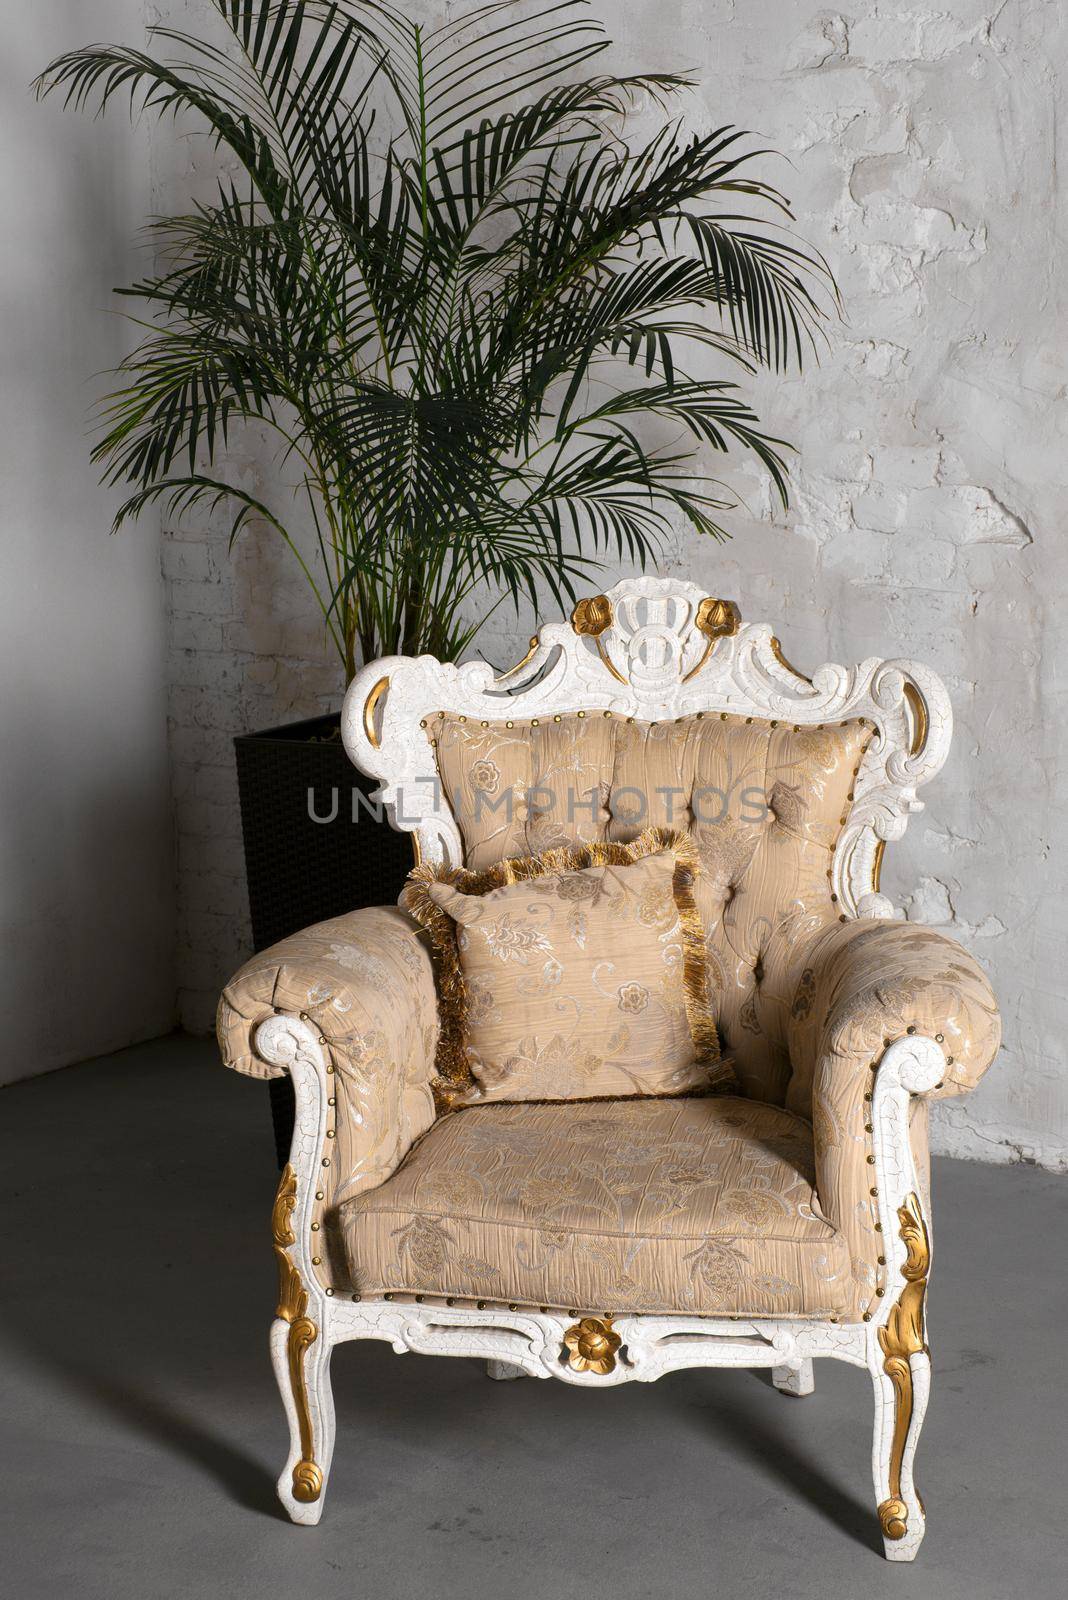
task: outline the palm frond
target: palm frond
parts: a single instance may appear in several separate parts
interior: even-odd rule
[[[825,261],[791,234],[788,201],[763,175],[769,154],[731,124],[694,138],[665,108],[689,80],[680,74],[614,75],[601,64],[609,42],[584,0],[488,0],[425,28],[391,0],[213,0],[218,40],[156,25],[146,51],[99,44],[58,57],[38,79],[37,92],[101,113],[121,97],[134,114],[189,118],[243,170],[185,216],[158,218],[149,230],[157,265],[123,293],[138,303],[139,340],[101,406],[94,456],[109,483],[126,488],[116,527],[157,506],[169,516],[228,513],[230,539],[269,528],[300,561],[349,672],[360,654],[467,647],[487,588],[515,604],[547,591],[563,599],[607,557],[646,565],[679,522],[718,538],[731,495],[702,471],[707,457],[754,456],[786,503],[786,445],[766,430],[737,384],[706,373],[725,363],[739,376],[800,365],[818,347],[836,292]],[[226,479],[225,459],[239,425],[268,431],[282,471],[295,471],[318,537],[321,565],[309,567],[286,511]],[[628,138],[628,115],[637,98],[665,109],[663,124],[643,140]]]

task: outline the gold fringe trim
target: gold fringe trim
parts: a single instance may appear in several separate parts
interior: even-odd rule
[[[411,870],[401,903],[429,934],[438,990],[440,1030],[436,1060],[437,1078],[432,1086],[438,1113],[451,1110],[463,1103],[474,1084],[467,1053],[468,994],[457,945],[454,920],[431,898],[430,885],[442,882],[467,895],[482,895],[500,887],[594,867],[627,866],[657,853],[673,853],[672,891],[682,930],[684,1002],[697,1061],[708,1069],[707,1093],[727,1091],[738,1087],[732,1064],[723,1059],[708,990],[706,936],[692,888],[700,870],[699,854],[689,833],[652,826],[632,841],[593,840],[575,847],[553,848],[534,856],[506,858],[481,872],[420,865]]]
[[[468,994],[458,952],[454,922],[429,894],[429,884],[436,882],[452,883],[453,874],[422,862],[411,870],[399,902],[428,933],[436,982],[440,1028],[436,1052],[437,1076],[431,1086],[438,1115],[451,1110],[461,1103],[473,1084],[466,1048]]]
[[[681,1090],[647,1091],[636,1091],[626,1094],[583,1095],[580,1102],[584,1104],[614,1104],[622,1100],[655,1101],[684,1098],[689,1099],[706,1097],[725,1093],[724,1085],[707,1084]],[[537,1097],[518,1101],[476,1101],[463,1103],[455,1107],[455,1111],[483,1111],[518,1105],[556,1106],[574,1104],[574,1099],[570,1097]]]

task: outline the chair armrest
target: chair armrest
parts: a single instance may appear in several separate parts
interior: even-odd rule
[[[973,1088],[996,1056],[1001,1040],[1000,1014],[987,977],[975,959],[956,942],[925,926],[902,922],[862,919],[832,925],[813,940],[800,961],[787,1029],[792,1072],[786,1106],[807,1116],[819,1075],[834,1060],[846,1066],[868,1065],[895,1037],[919,1033],[935,1038],[944,1048],[946,1071],[933,1093],[936,1098],[959,1094]]]
[[[973,957],[952,940],[922,925],[861,919],[835,925],[816,936],[799,964],[788,1028],[792,1075],[786,1098],[788,1108],[813,1119],[817,1192],[824,1214],[846,1237],[852,1260],[858,1314],[875,1306],[876,1291],[900,1287],[886,1282],[887,1228],[894,1220],[885,1205],[889,1191],[917,1189],[926,1203],[927,1138],[923,1099],[960,1094],[975,1086],[996,1055],[1002,1038],[998,1008],[986,976]],[[909,1062],[912,1046],[922,1067]]]
[[[436,995],[429,952],[417,924],[398,908],[365,908],[305,929],[250,959],[222,992],[216,1029],[224,1064],[247,1075],[265,1079],[282,1075],[291,1066],[286,1054],[257,1045],[257,1032],[268,1019],[284,1015],[305,1021],[320,1049],[329,1115],[328,1167],[319,1149],[313,1153],[325,1212],[360,1190],[377,1186],[396,1168],[412,1144],[434,1121],[433,1079],[438,1026]]]

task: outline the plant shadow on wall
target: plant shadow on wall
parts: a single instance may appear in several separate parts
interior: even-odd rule
[[[617,76],[593,70],[608,42],[581,0],[541,8],[515,0],[472,8],[431,29],[390,5],[344,0],[212,0],[224,26],[219,43],[159,26],[148,29],[159,56],[98,44],[59,57],[36,83],[79,107],[124,104],[202,127],[224,154],[214,200],[152,224],[156,270],[129,289],[144,335],[106,400],[95,454],[108,482],[128,490],[115,527],[158,502],[171,514],[228,507],[231,542],[244,528],[281,537],[301,565],[349,679],[360,661],[399,652],[459,659],[497,603],[574,598],[574,582],[611,556],[645,566],[673,526],[725,537],[716,515],[733,501],[702,469],[702,452],[751,451],[786,501],[784,444],[766,432],[736,383],[704,371],[800,366],[836,296],[823,259],[789,237],[787,201],[754,171],[762,152],[732,126],[692,136],[668,108],[689,80],[668,74]],[[235,429],[267,427],[278,444],[277,495],[253,494],[225,472]],[[318,556],[302,553],[303,500],[316,528]]]

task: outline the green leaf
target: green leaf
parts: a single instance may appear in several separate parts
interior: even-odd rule
[[[153,27],[148,51],[96,44],[57,58],[36,89],[98,113],[122,95],[133,113],[183,121],[230,154],[214,197],[148,228],[156,266],[121,292],[135,308],[136,343],[101,405],[94,457],[108,482],[125,490],[117,526],[147,512],[225,517],[227,537],[282,537],[307,578],[347,669],[380,652],[466,649],[495,604],[568,600],[606,558],[647,565],[680,523],[725,538],[719,514],[734,502],[708,465],[755,457],[785,504],[787,446],[764,427],[735,379],[799,366],[818,347],[836,295],[827,264],[788,231],[789,204],[763,174],[769,155],[732,125],[695,137],[665,114],[650,135],[634,137],[628,120],[635,101],[663,108],[689,80],[676,74],[615,75],[602,67],[606,36],[582,0],[490,0],[426,29],[390,0],[214,0],[214,35]],[[243,429],[274,442],[270,494],[238,481],[232,461]]]

